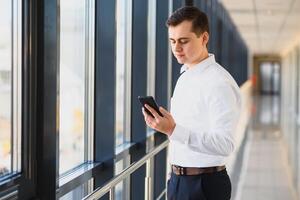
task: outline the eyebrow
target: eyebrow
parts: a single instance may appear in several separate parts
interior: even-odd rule
[[[183,37],[181,38],[176,39],[178,40],[187,39],[191,39],[188,37]],[[173,38],[168,38],[171,40],[176,40]]]

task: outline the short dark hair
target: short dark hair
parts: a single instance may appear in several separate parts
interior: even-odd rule
[[[209,33],[209,26],[208,19],[206,14],[196,7],[192,6],[184,6],[186,7],[182,7],[173,12],[166,22],[166,25],[167,27],[172,26],[176,26],[186,20],[192,22],[192,31],[198,36],[200,36],[202,33],[207,32]]]

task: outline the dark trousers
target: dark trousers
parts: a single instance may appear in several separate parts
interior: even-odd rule
[[[167,185],[167,199],[170,200],[230,200],[231,196],[231,184],[230,179],[227,173],[226,168],[223,171],[198,175],[190,176],[177,176],[176,174],[172,173]]]

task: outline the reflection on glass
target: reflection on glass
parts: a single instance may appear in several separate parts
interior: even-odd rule
[[[118,200],[122,200],[123,198],[122,199],[123,186],[124,182],[123,181],[119,183],[115,186],[115,199]],[[120,173],[122,170],[124,166],[123,165],[123,160],[118,161],[115,165],[115,173],[116,175]]]
[[[93,180],[94,179],[90,179],[89,181],[77,187],[73,190],[66,194],[60,198],[58,199],[61,200],[81,200],[87,195],[92,192],[93,186],[92,188]]]
[[[61,0],[60,3],[60,56],[60,69],[59,73],[60,77],[59,98],[60,107],[59,114],[60,112],[59,133],[59,148],[60,152],[59,157],[59,170],[60,174],[69,170],[84,162],[84,143],[85,121],[85,81],[86,73],[85,69],[86,57],[85,53],[86,37],[86,6],[84,0],[74,0],[70,1],[66,0]]]
[[[129,199],[130,193],[130,179],[129,177],[125,179],[117,184],[114,189],[114,199],[117,200]],[[128,155],[127,157],[115,163],[115,175],[117,175],[121,173],[124,169],[130,165],[130,158]]]
[[[0,35],[1,33],[0,42],[0,177],[6,174],[11,172],[11,166],[12,152],[11,146],[12,132],[11,124],[12,126],[12,62],[12,26],[12,4],[11,0],[0,0]]]
[[[130,53],[130,46],[128,38],[130,35],[130,24],[131,14],[130,10],[131,6],[131,1],[116,0],[116,5],[116,49],[116,122],[115,126],[116,132],[116,140],[115,145],[118,146],[126,142],[126,126],[125,122],[126,118],[126,96],[125,94],[130,95],[125,92],[129,86],[127,82],[130,77],[128,77],[127,72],[130,71],[129,57]]]
[[[280,96],[278,95],[262,95],[258,97],[260,98],[255,98],[255,103],[257,112],[254,118],[255,120],[255,124],[258,125],[262,125],[265,127],[274,127],[280,124],[280,105],[281,107],[280,100]]]

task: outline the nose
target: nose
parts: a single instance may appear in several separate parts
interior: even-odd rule
[[[182,50],[181,46],[177,41],[174,45],[174,48],[175,52],[180,52]]]

